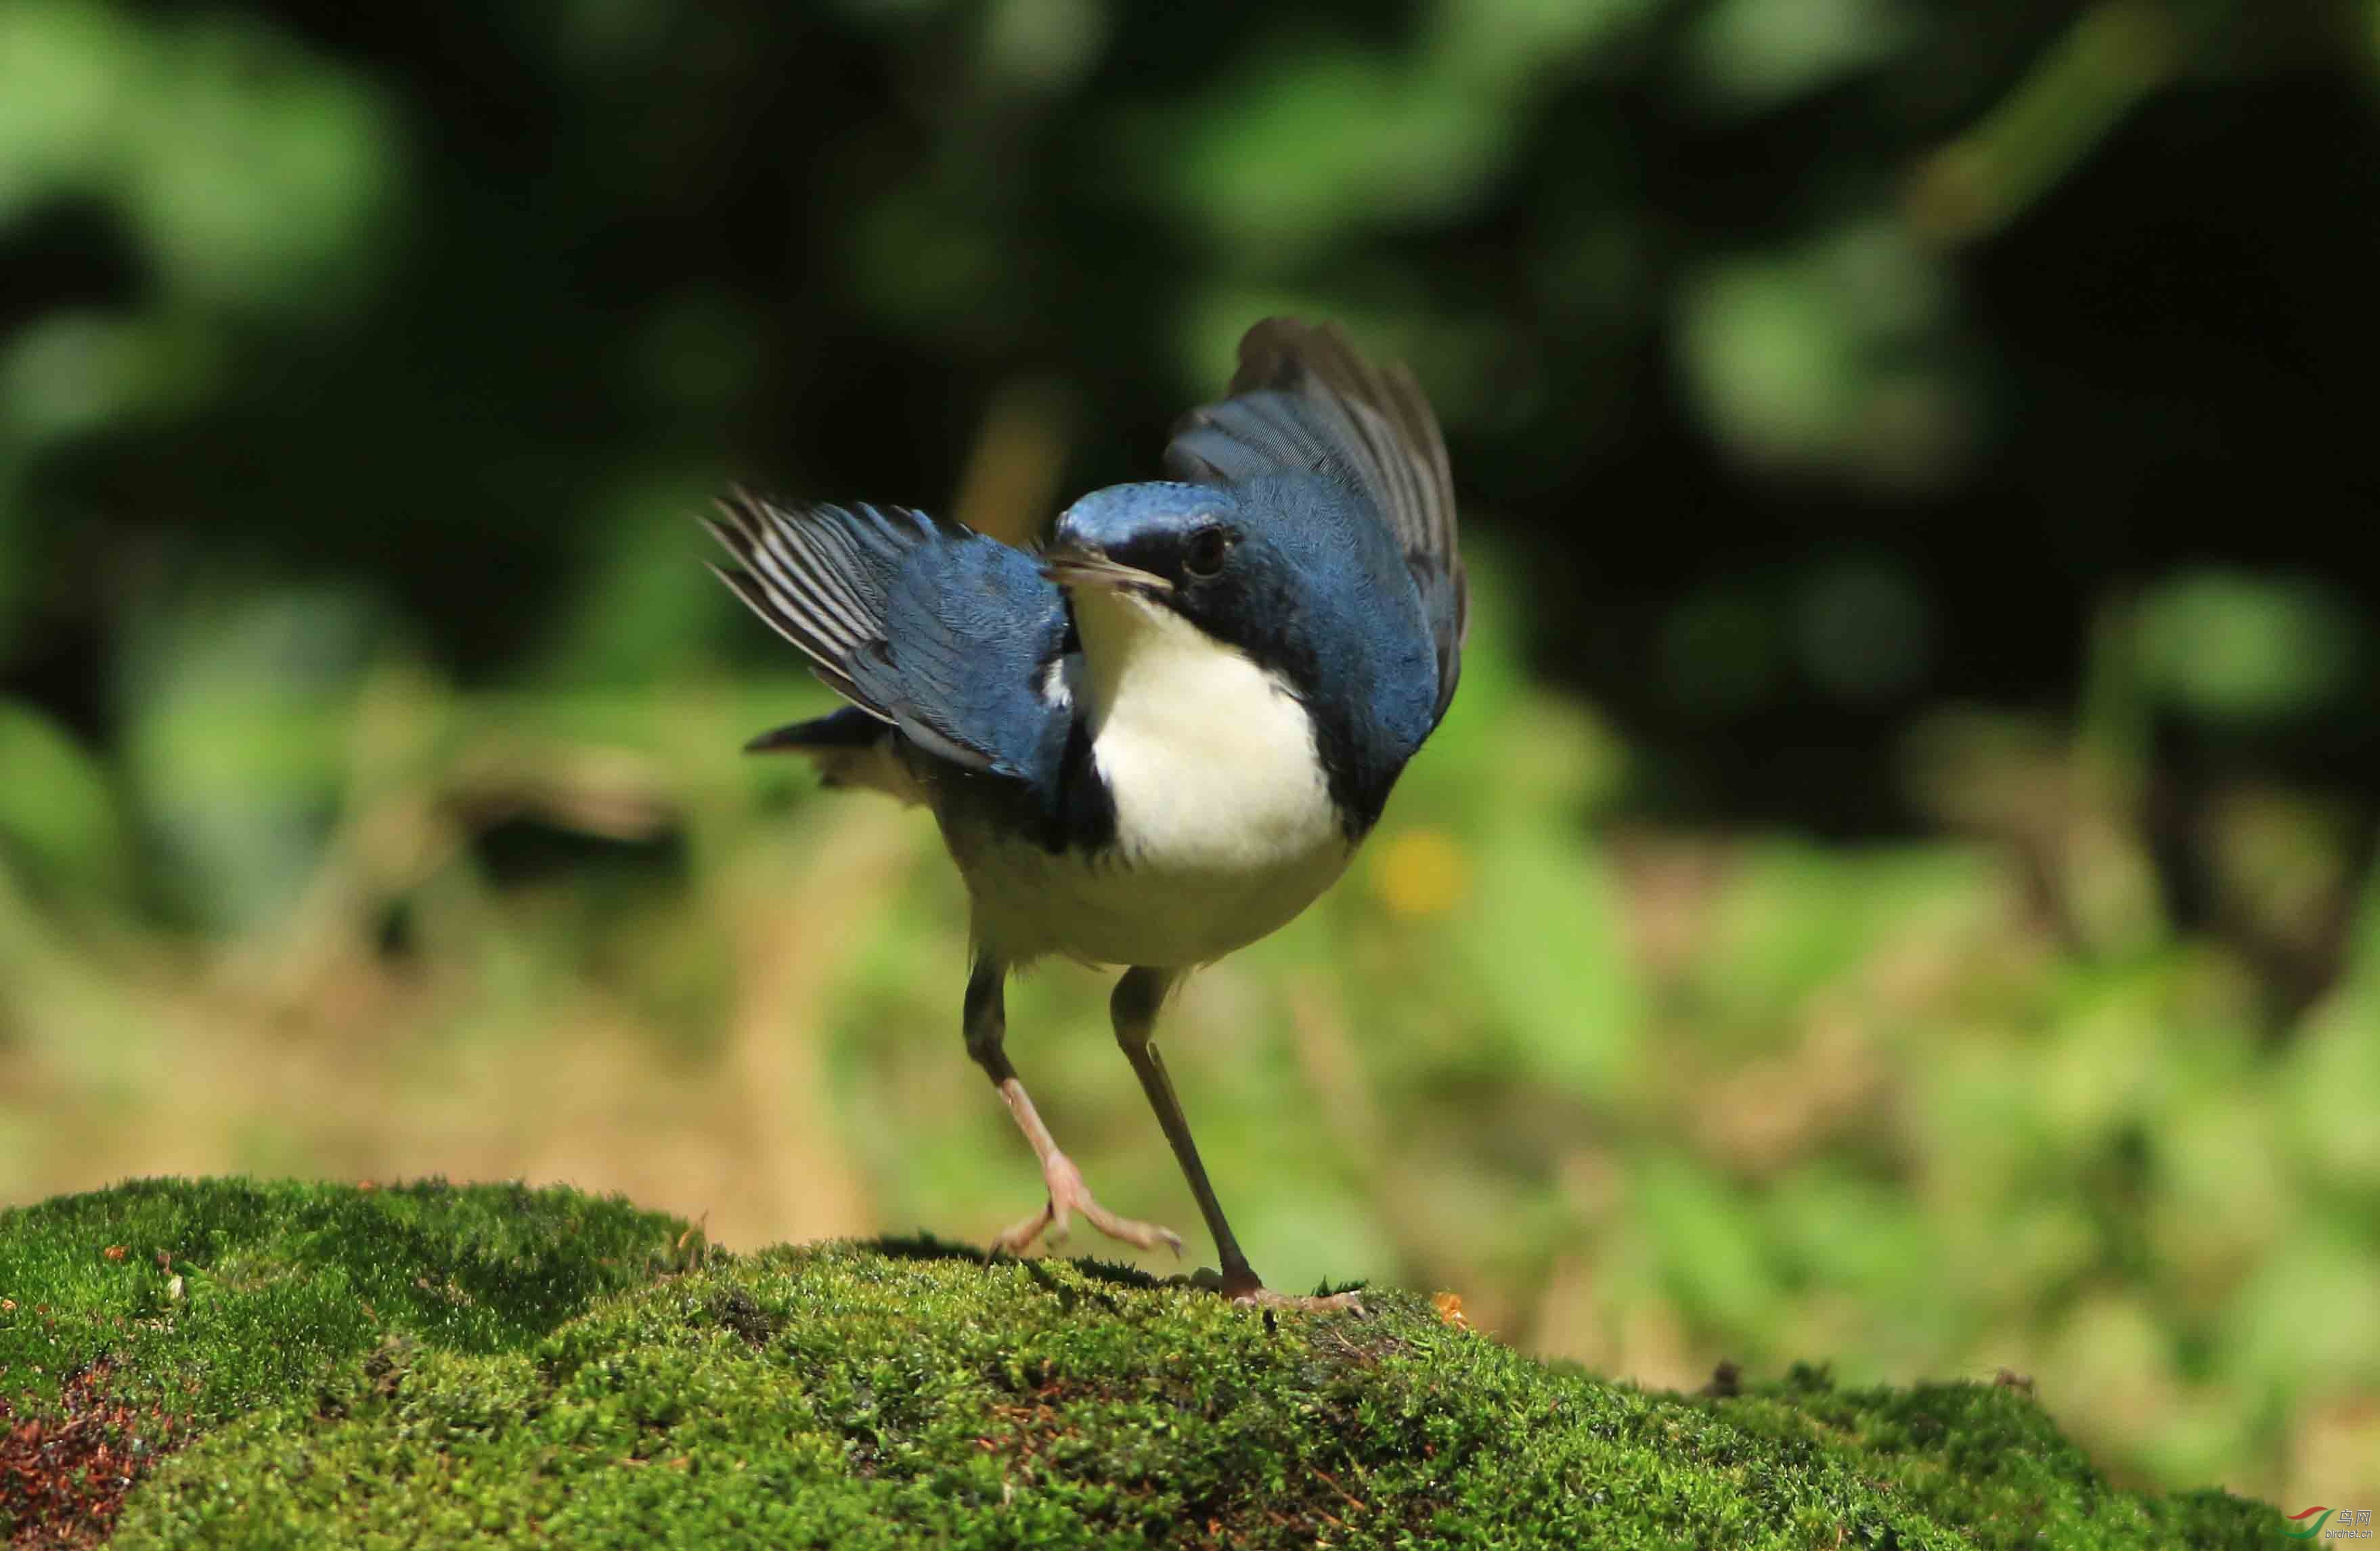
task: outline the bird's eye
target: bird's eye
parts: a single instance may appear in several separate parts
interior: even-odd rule
[[[1234,536],[1220,527],[1208,527],[1197,530],[1190,539],[1184,556],[1184,567],[1192,576],[1211,577],[1220,573]]]

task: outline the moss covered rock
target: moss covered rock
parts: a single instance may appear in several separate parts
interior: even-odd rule
[[[1809,1372],[1719,1398],[1652,1394],[1526,1360],[1408,1294],[1368,1291],[1366,1316],[1266,1314],[1094,1262],[984,1263],[970,1251],[899,1241],[706,1254],[682,1222],[567,1191],[425,1184],[387,1190],[220,1181],[144,1182],[0,1214],[0,1522],[16,1545],[425,1546],[1356,1545],[2270,1546],[2282,1527],[2271,1509],[2213,1492],[2165,1498],[2112,1490],[2025,1393],[1994,1385],[1840,1391]]]

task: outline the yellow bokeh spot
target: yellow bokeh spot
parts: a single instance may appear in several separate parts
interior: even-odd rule
[[[1457,903],[1465,890],[1467,867],[1463,852],[1451,836],[1438,829],[1404,830],[1388,838],[1378,850],[1369,877],[1375,894],[1392,915],[1413,919],[1443,914]]]

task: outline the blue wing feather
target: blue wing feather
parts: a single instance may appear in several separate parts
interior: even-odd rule
[[[1454,696],[1467,622],[1467,584],[1460,554],[1454,496],[1443,438],[1426,397],[1404,368],[1374,368],[1333,327],[1273,317],[1253,326],[1243,339],[1229,397],[1186,416],[1166,451],[1167,468],[1174,478],[1199,483],[1243,485],[1272,477],[1317,477],[1351,493],[1394,541],[1419,596],[1436,660],[1433,725]]]
[[[919,750],[959,769],[985,773],[1055,792],[1070,724],[1070,709],[1040,693],[1044,675],[1063,648],[1067,623],[1062,596],[1030,556],[997,540],[906,509],[818,505],[789,509],[741,493],[723,504],[710,529],[744,565],[720,574],[765,621],[806,653],[820,677],[866,712],[898,728]]]

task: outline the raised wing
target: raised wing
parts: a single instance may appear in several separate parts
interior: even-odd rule
[[[1071,712],[1041,692],[1047,674],[1061,653],[1067,625],[1062,597],[1028,555],[993,539],[908,508],[820,505],[786,508],[738,491],[706,526],[741,563],[740,568],[712,567],[766,623],[804,652],[821,679],[866,712],[895,726],[917,746],[959,768],[1037,782],[1054,782]]]
[[[1318,472],[1355,488],[1397,540],[1421,596],[1434,640],[1439,683],[1433,721],[1443,715],[1459,678],[1461,648],[1467,624],[1467,585],[1458,546],[1456,510],[1447,454],[1436,418],[1416,382],[1402,365],[1378,369],[1360,356],[1335,326],[1272,317],[1255,324],[1243,338],[1228,399],[1193,411],[1177,429],[1166,453],[1166,468],[1174,479],[1223,485],[1285,471]]]

